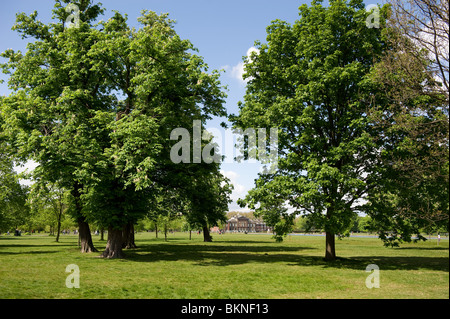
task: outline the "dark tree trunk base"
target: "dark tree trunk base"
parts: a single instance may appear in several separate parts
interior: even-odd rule
[[[134,243],[130,243],[125,245],[123,245],[123,249],[136,249],[137,247],[138,246]]]
[[[122,229],[115,229],[109,226],[108,231],[108,238],[106,247],[104,251],[101,256],[102,258],[113,259],[117,259],[124,258],[123,251],[122,252],[123,240],[123,233]]]
[[[75,200],[76,217],[78,225],[79,235],[79,242],[81,249],[81,253],[85,253],[98,252],[98,250],[94,247],[91,234],[90,228],[84,217],[81,212],[82,210],[82,206],[80,198],[81,198],[81,194],[80,190],[82,189],[82,185],[75,183],[71,193]]]
[[[335,235],[334,233],[326,232],[326,251],[324,260],[327,261],[332,261],[336,260],[335,243]]]
[[[84,218],[80,218],[79,220],[78,218],[79,234],[79,240],[82,253],[86,253],[97,252],[99,251],[94,247],[90,230],[90,228],[87,222],[85,222]]]
[[[204,226],[203,229],[204,238],[204,242],[212,242],[212,238],[210,234],[209,229],[207,226]]]
[[[124,226],[123,233],[123,248],[126,249],[133,249],[137,248],[136,244],[135,243],[134,224],[131,222]]]

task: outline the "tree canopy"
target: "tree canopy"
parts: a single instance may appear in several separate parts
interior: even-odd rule
[[[292,24],[277,19],[268,26],[266,42],[257,41],[251,55],[245,58],[246,93],[237,113],[228,117],[236,131],[252,130],[263,143],[250,143],[248,137],[238,141],[248,148],[243,155],[260,159],[274,158],[273,149],[279,150],[276,164],[259,175],[254,188],[240,202],[273,227],[278,242],[292,229],[298,214],[307,227],[326,231],[325,260],[336,260],[335,237],[347,236],[363,213],[368,216],[367,227],[377,232],[387,245],[395,245],[425,231],[448,228],[449,205],[448,52],[448,17],[439,10],[440,3],[449,5],[447,0],[392,1],[370,13],[361,0],[331,0],[326,7],[320,0],[299,7],[299,19]],[[46,24],[38,20],[38,12],[17,14],[13,29],[29,41],[25,52],[8,49],[0,55],[5,61],[0,67],[9,77],[8,85],[11,94],[0,99],[0,231],[19,224],[28,213],[27,198],[54,187],[60,198],[50,195],[58,222],[65,211],[78,223],[82,252],[94,252],[89,223],[108,229],[108,242],[102,257],[123,258],[122,248],[134,248],[134,225],[143,218],[169,220],[182,214],[190,227],[203,228],[206,241],[210,241],[209,228],[225,221],[232,185],[220,172],[220,158],[208,133],[201,129],[211,118],[228,116],[224,104],[226,96],[217,70],[211,71],[192,43],[178,35],[168,15],[143,10],[135,28],[129,24],[127,15],[116,11],[105,21],[100,19],[105,11],[101,4],[88,0],[55,0],[52,22]],[[32,175],[36,186],[30,196],[13,169],[14,163],[22,164],[30,160],[38,164]],[[37,198],[32,207],[49,207],[45,198]],[[265,140],[268,131],[277,144],[275,148]]]
[[[367,23],[373,14],[367,11],[362,1],[354,0],[350,1],[334,0],[325,8],[320,1],[312,1],[311,6],[301,5],[298,19],[293,25],[279,20],[274,21],[267,29],[267,43],[256,42],[258,52],[246,60],[247,91],[238,113],[229,117],[236,129],[246,129],[251,127],[278,128],[280,158],[275,174],[261,174],[254,187],[240,204],[255,209],[255,213],[280,222],[278,238],[291,229],[295,214],[307,215],[309,224],[326,231],[326,260],[335,260],[335,236],[346,236],[351,229],[357,214],[365,213],[372,217],[372,226],[387,244],[402,240],[410,241],[413,234],[419,234],[428,219],[448,224],[448,127],[448,96],[430,89],[436,87],[431,66],[437,65],[427,60],[429,53],[421,48],[414,50],[415,55],[408,58],[408,51],[400,43],[410,43],[410,47],[418,46],[411,38],[407,38],[392,21],[391,6],[377,7],[377,27]],[[414,95],[404,96],[414,90]]]
[[[13,92],[2,100],[2,111],[8,114],[3,127],[8,136],[15,157],[23,161],[32,159],[40,164],[35,171],[35,180],[43,183],[57,183],[72,193],[71,213],[80,223],[97,222],[108,228],[109,240],[103,256],[108,258],[121,257],[122,233],[125,226],[146,215],[163,189],[171,188],[179,192],[189,192],[193,188],[184,186],[191,181],[190,168],[172,163],[169,154],[174,142],[170,140],[171,130],[180,127],[191,129],[195,120],[200,120],[203,125],[210,117],[226,115],[223,103],[225,96],[219,81],[219,71],[208,72],[208,67],[190,41],[181,39],[176,33],[167,14],[158,15],[150,11],[142,11],[138,29],[129,27],[126,16],[116,12],[112,18],[95,23],[104,11],[102,7],[89,1],[70,2],[79,8],[79,22],[67,25],[69,14],[60,2],[56,1],[53,17],[57,22],[46,25],[39,21],[35,12],[29,16],[18,14],[14,28],[24,36],[36,39],[28,45],[26,54],[8,50],[1,55],[9,61],[2,65],[4,72],[10,74],[9,87]],[[219,185],[223,179],[214,179]]]
[[[366,27],[368,15],[362,1],[331,1],[328,7],[323,6],[320,1],[313,1],[311,6],[303,5],[299,8],[299,19],[292,25],[280,20],[274,21],[267,29],[267,43],[256,43],[260,54],[254,54],[246,66],[246,76],[249,80],[245,97],[238,114],[231,117],[235,127],[243,129],[250,127],[278,128],[280,158],[276,174],[260,175],[255,187],[241,203],[256,209],[256,213],[274,215],[286,212],[279,207],[290,205],[296,214],[307,214],[319,228],[323,228],[327,233],[325,258],[331,260],[336,258],[334,241],[335,235],[346,235],[354,217],[361,209],[361,200],[377,179],[371,173],[376,161],[377,144],[373,137],[376,133],[367,118],[367,110],[375,106],[371,97],[375,88],[368,75],[374,63],[385,49],[385,43],[380,29]],[[385,9],[381,8],[381,23],[384,23]],[[292,224],[293,217],[285,221]],[[290,227],[280,227],[282,231]]]
[[[381,162],[376,172],[382,176],[378,185],[371,190],[368,199],[370,203],[366,210],[372,217],[381,237],[387,245],[397,245],[403,241],[410,241],[413,234],[422,239],[421,231],[430,232],[439,229],[448,229],[449,209],[449,143],[448,80],[448,53],[443,50],[446,45],[448,50],[448,1],[430,1],[426,0],[400,2],[402,1],[390,1],[390,13],[384,35],[390,47],[372,70],[372,78],[380,89],[375,98],[383,103],[369,113],[370,120],[384,133],[377,136],[384,146],[379,155]]]

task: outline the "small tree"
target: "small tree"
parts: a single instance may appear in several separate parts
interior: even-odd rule
[[[225,177],[220,173],[216,164],[208,164],[202,168],[195,174],[195,178],[191,181],[190,196],[190,210],[187,219],[192,228],[202,229],[205,242],[212,242],[212,237],[210,234],[210,228],[218,225],[227,220],[226,212],[228,211],[228,206],[231,201],[230,197],[233,187],[229,182],[229,179]]]
[[[51,227],[51,234],[54,229],[56,233],[56,242],[59,242],[59,238],[61,231],[61,226],[63,219],[64,221],[67,208],[67,191],[55,185],[48,185],[42,186],[35,182],[29,195],[29,200],[32,212],[35,215],[41,215],[37,218],[41,219],[45,216],[47,216],[46,221]]]
[[[3,150],[5,145],[1,145],[1,135],[0,138],[0,232],[4,231],[8,231],[26,223],[29,218],[29,206],[27,202],[28,191],[28,187],[24,186],[19,183],[19,177],[13,168],[13,165]]]

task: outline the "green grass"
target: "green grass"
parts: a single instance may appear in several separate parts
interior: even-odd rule
[[[105,260],[98,257],[100,253],[82,254],[77,250],[77,236],[61,236],[61,243],[56,243],[54,237],[42,236],[23,236],[19,238],[0,236],[0,298],[136,298],[189,299],[232,298],[240,299],[279,298],[423,298],[428,299],[449,298],[449,240],[441,240],[439,247],[435,240],[417,244],[406,244],[399,248],[384,248],[380,240],[373,238],[347,238],[336,242],[337,254],[342,258],[332,263],[323,261],[325,237],[291,236],[282,243],[275,243],[269,235],[240,235],[234,234],[214,235],[214,243],[203,243],[200,235],[194,234],[191,241],[185,233],[170,235],[168,243],[154,237],[154,233],[143,233],[136,236],[137,249],[125,251],[127,258],[123,260]],[[69,289],[64,285],[68,274],[65,270],[68,264],[77,264],[80,269],[80,289]],[[369,264],[377,264],[380,269],[380,288],[368,289],[365,285],[366,277],[370,274],[364,271]],[[101,251],[107,243],[98,241],[98,236],[94,236],[94,244]]]

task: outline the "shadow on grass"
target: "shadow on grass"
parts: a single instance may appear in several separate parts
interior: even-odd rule
[[[4,245],[0,245],[0,249],[3,248],[26,248],[35,247],[33,248],[40,247],[51,247],[55,248],[62,247],[73,247],[77,245],[77,243],[71,243],[67,242],[61,243],[63,242],[57,242],[55,241],[50,244],[22,244]],[[26,251],[23,252],[26,253]]]
[[[38,241],[36,241],[34,245],[32,239],[38,240],[42,238],[37,237],[19,238],[6,238],[0,239],[0,255],[17,255],[36,254],[57,253],[59,248],[72,248],[77,247],[77,242],[64,241],[56,242],[56,240],[48,241],[44,244]],[[51,248],[55,250],[36,250],[42,248]]]
[[[129,250],[129,252],[168,253],[174,253],[183,255],[186,254],[206,253],[219,254],[226,252],[260,253],[279,252],[283,251],[288,252],[294,252],[304,250],[314,250],[317,248],[309,247],[294,246],[270,245],[220,245],[218,241],[213,244],[203,243],[204,242],[193,244],[173,244],[165,242],[167,243],[138,244],[138,249],[133,250]],[[230,242],[222,242],[226,244]],[[255,244],[255,241],[250,243]]]
[[[299,252],[306,250],[313,250],[318,248],[304,247],[294,247],[258,245],[245,246],[201,245],[151,244],[153,245],[143,245],[134,250],[125,250],[126,257],[125,261],[138,262],[181,261],[186,261],[198,266],[224,266],[237,265],[251,263],[282,263],[292,266],[311,266],[327,268],[350,269],[360,270],[364,271],[369,264],[377,264],[382,270],[413,270],[424,269],[449,272],[449,259],[446,257],[420,257],[408,256],[404,257],[392,256],[358,256],[346,258],[340,258],[331,262],[327,262],[320,256],[313,256],[297,254]]]
[[[20,255],[29,254],[34,255],[43,254],[47,254],[58,253],[58,251],[25,251],[21,252],[13,251],[0,251],[0,255]]]
[[[366,266],[370,264],[375,264],[379,266],[380,270],[416,270],[423,269],[449,272],[449,257],[441,257],[395,256],[368,256],[363,257],[357,256],[359,257],[351,257],[347,259],[343,259],[343,264],[338,268],[347,268],[351,265],[361,264]]]
[[[124,250],[125,256],[124,262],[143,262],[149,263],[163,261],[185,261],[198,266],[231,266],[229,265],[276,263],[292,266],[310,266],[328,268],[364,270],[370,264],[376,264],[383,270],[416,270],[423,269],[449,272],[449,257],[411,256],[353,256],[345,258],[340,258],[332,262],[325,262],[321,256],[310,256],[320,248],[310,247],[278,245],[262,241],[217,241],[212,244],[208,243],[198,242],[188,244],[165,242],[158,239],[138,243],[138,249]],[[58,252],[58,248],[67,247],[74,251],[78,250],[77,241],[57,243],[56,242],[32,245],[18,241],[13,244],[9,239],[0,246],[0,255],[41,254],[50,254]],[[448,247],[402,247],[394,249],[404,250],[439,251],[448,250]],[[104,250],[105,242],[96,242],[95,246],[100,251]],[[56,250],[37,250],[38,247],[56,248]]]
[[[274,243],[274,241],[270,241],[244,240],[226,240],[220,239],[220,237],[219,236],[217,240],[215,236],[214,237],[213,243],[216,244],[265,244]],[[158,238],[154,238],[145,240],[145,242],[154,244],[161,243],[161,244],[166,243],[166,244],[172,242],[181,242],[186,243],[187,239],[185,238],[176,238],[168,237],[167,241],[164,240],[164,237],[160,237]],[[196,244],[205,244],[205,243],[202,238],[194,238],[191,240],[189,240],[189,245]]]
[[[449,250],[449,247],[399,247],[395,249],[404,250],[437,250]]]
[[[274,243],[274,241],[264,241],[246,240],[241,241],[239,240],[215,240],[212,242],[217,243],[228,244],[226,243],[235,244],[263,244]]]

